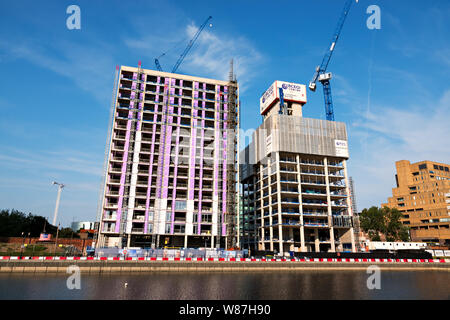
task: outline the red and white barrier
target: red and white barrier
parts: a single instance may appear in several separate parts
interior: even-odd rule
[[[356,258],[300,258],[281,258],[276,259],[258,258],[197,258],[161,257],[75,257],[31,256],[22,257],[16,256],[0,256],[0,260],[20,260],[63,261],[68,260],[72,261],[76,260],[89,261],[157,261],[198,262],[202,261],[207,262],[302,262],[309,263],[307,262],[344,263],[449,263],[450,259],[400,259]]]

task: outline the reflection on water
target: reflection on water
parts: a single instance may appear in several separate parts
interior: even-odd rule
[[[323,271],[214,273],[153,273],[101,275],[81,275],[81,290],[69,290],[66,286],[67,274],[44,274],[40,275],[24,274],[0,274],[0,299],[191,299],[197,300],[220,299],[266,299],[270,300],[281,299],[449,299],[449,273],[445,271],[381,271],[381,290],[369,290],[366,285],[368,274],[364,271]]]

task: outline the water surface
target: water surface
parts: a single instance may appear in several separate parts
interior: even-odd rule
[[[95,275],[81,274],[81,290],[69,290],[65,284],[69,275],[63,274],[0,274],[0,299],[118,299],[159,299],[227,300],[236,299],[240,300],[253,299],[284,300],[305,299],[449,299],[450,273],[445,271],[381,271],[381,290],[368,290],[366,281],[370,275],[363,271],[313,271],[308,270],[288,272],[197,273],[146,273]]]

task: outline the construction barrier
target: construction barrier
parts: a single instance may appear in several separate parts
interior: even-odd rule
[[[185,258],[175,257],[56,257],[48,256],[44,257],[40,256],[28,256],[24,257],[16,256],[0,256],[0,260],[29,260],[52,261],[74,260],[99,261],[177,261],[181,262],[186,261],[192,262],[193,261],[236,262],[312,262],[337,263],[335,262],[344,263],[449,263],[450,259],[378,259],[370,258],[366,259],[348,258],[312,258],[306,259],[300,258],[280,258],[276,259],[254,258],[194,258],[187,257]]]

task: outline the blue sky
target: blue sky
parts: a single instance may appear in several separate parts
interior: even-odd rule
[[[213,26],[205,29],[178,71],[197,76],[227,79],[229,59],[234,58],[238,80],[241,86],[242,124],[243,129],[256,128],[262,120],[259,114],[259,96],[275,79],[307,84],[321,60],[335,27],[344,2],[339,0],[293,1],[130,1],[22,1],[0,2],[0,69],[0,208],[14,208],[52,218],[57,190],[51,183],[54,179],[67,185],[62,194],[59,218],[62,225],[68,225],[74,220],[95,220],[101,178],[115,65],[136,66],[140,59],[144,68],[153,69],[153,58],[172,47],[168,54],[160,60],[164,70],[170,70],[199,25],[211,14]],[[413,161],[428,160],[450,163],[450,43],[450,4],[447,0],[424,1],[405,1],[361,0],[352,7],[328,70],[333,72],[332,89],[336,120],[347,123],[350,148],[349,173],[354,178],[359,209],[385,202],[395,182],[394,175],[395,161],[405,159]],[[304,108],[304,117],[325,119],[322,89],[320,85],[315,93],[308,91],[308,102]],[[66,26],[66,7],[76,3],[81,9],[81,30],[68,30]],[[381,8],[381,30],[369,30],[366,25],[368,6],[374,4]]]

